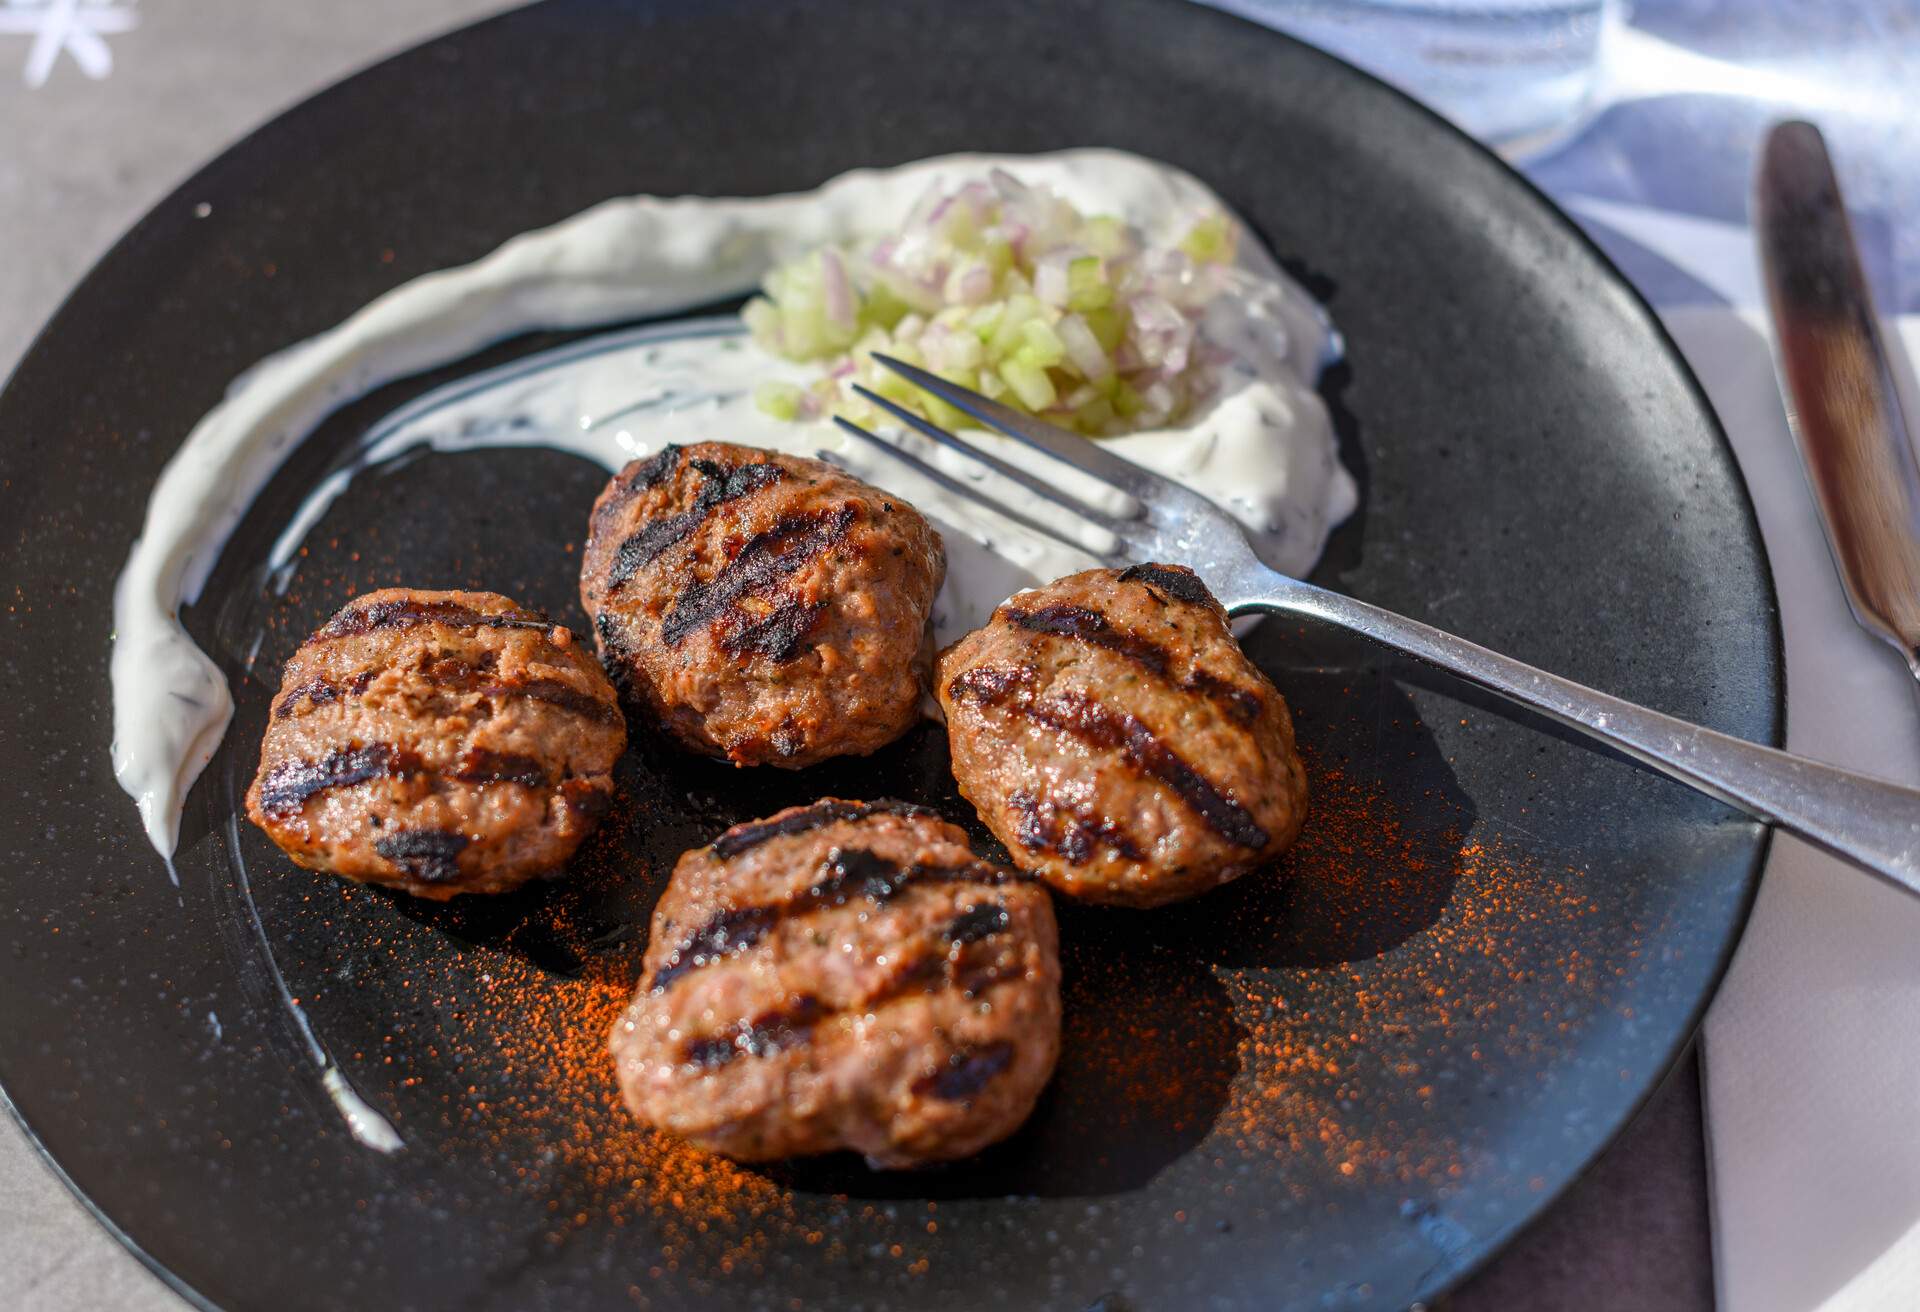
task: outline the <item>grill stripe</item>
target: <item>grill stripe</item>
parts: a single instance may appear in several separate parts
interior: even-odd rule
[[[962,673],[949,683],[948,692],[953,699],[1001,708],[1097,748],[1116,750],[1133,769],[1162,783],[1225,840],[1257,852],[1267,846],[1271,837],[1237,801],[1222,792],[1162,741],[1149,726],[1131,714],[1110,709],[1084,694],[1065,691],[1042,699],[1032,695],[1036,675],[1031,668],[1007,669],[980,667]]]
[[[1198,668],[1176,682],[1169,673],[1175,661],[1171,653],[1143,635],[1115,627],[1099,612],[1069,604],[1055,604],[1027,610],[1003,606],[1000,617],[1023,629],[1083,641],[1115,653],[1143,667],[1171,686],[1214,700],[1236,723],[1249,724],[1258,718],[1263,702],[1258,694]]]
[[[261,782],[259,800],[262,811],[273,818],[285,818],[298,814],[310,798],[322,792],[382,778],[402,776],[418,772],[423,766],[418,754],[378,742],[370,746],[335,749],[319,761],[289,760],[276,765]]]
[[[794,659],[808,644],[806,640],[816,622],[825,609],[825,602],[807,603],[791,597],[783,598],[773,610],[764,616],[744,623],[724,635],[718,645],[732,655],[760,654],[782,663]]]
[[[853,803],[830,799],[775,819],[736,826],[721,834],[712,845],[713,854],[723,859],[728,859],[776,837],[807,832],[836,822],[860,820],[876,814],[889,814],[907,817],[938,818],[938,813],[926,807],[894,799],[882,799],[870,802]]]
[[[543,678],[517,682],[496,682],[482,685],[477,690],[483,695],[491,697],[522,698],[543,703],[577,716],[605,724],[619,723],[622,717],[614,704],[588,693],[584,693],[559,679]]]
[[[317,677],[288,691],[272,710],[273,719],[288,718],[294,714],[303,700],[315,709],[344,698],[362,696],[378,672],[373,670],[365,670],[356,675],[344,688]]]
[[[838,1011],[827,1008],[813,995],[799,995],[786,1007],[765,1013],[710,1036],[688,1041],[683,1051],[686,1062],[711,1069],[745,1056],[761,1057],[808,1044],[817,1029],[846,1014],[872,1014],[902,997],[959,987],[970,999],[992,984],[1025,975],[1023,963],[967,963],[967,944],[957,943],[950,949],[943,947],[920,951],[899,964],[872,992]]]
[[[342,610],[305,641],[303,646],[345,637],[358,636],[377,630],[435,624],[458,628],[479,627],[547,631],[560,626],[537,612],[516,609],[502,614],[487,614],[457,603],[400,598]]]
[[[685,1047],[685,1061],[698,1066],[712,1068],[724,1065],[743,1055],[763,1057],[788,1047],[797,1046],[809,1040],[813,1029],[827,1012],[818,999],[810,995],[798,995],[787,1007],[767,1012],[717,1035],[690,1041]]]
[[[385,778],[399,778],[431,774],[418,753],[380,742],[369,746],[337,748],[318,761],[299,759],[283,761],[266,774],[259,787],[259,809],[270,818],[285,819],[299,814],[309,800],[323,792]],[[551,786],[545,766],[533,757],[474,748],[466,751],[457,765],[440,777],[456,782],[477,785],[508,782],[539,790]]]
[[[412,877],[431,883],[447,882],[460,877],[456,858],[470,843],[466,836],[446,830],[417,829],[397,832],[376,842],[375,852],[396,864]]]
[[[503,681],[483,670],[463,662],[442,660],[426,672],[436,688],[450,692],[471,692],[494,698],[526,699],[543,703],[583,718],[609,724],[620,721],[618,709],[610,702],[581,691],[556,678],[542,678],[519,681]],[[364,670],[343,687],[318,678],[300,685],[284,695],[273,711],[274,719],[289,718],[304,700],[315,708],[343,700],[350,700],[363,696],[379,671]]]
[[[630,494],[636,494],[654,486],[677,470],[682,448],[676,444],[669,443],[654,455],[639,462],[625,483],[625,491]]]
[[[663,990],[687,973],[725,957],[743,952],[760,941],[788,913],[779,906],[750,906],[717,914],[699,930],[685,940],[656,972],[649,986],[655,992]]]
[[[1126,829],[1104,816],[1095,815],[1085,808],[1065,806],[1050,799],[1042,799],[1027,791],[1015,791],[1008,798],[1008,804],[1016,814],[1016,837],[1021,845],[1031,851],[1052,852],[1074,865],[1084,864],[1098,847],[1110,850],[1129,860],[1141,860],[1144,854]]]
[[[1217,606],[1217,602],[1203,581],[1196,575],[1188,571],[1153,563],[1142,563],[1125,568],[1118,577],[1121,582],[1141,582],[1150,584],[1179,600],[1198,605]]]
[[[943,937],[956,944],[971,943],[1006,931],[1011,923],[1011,917],[1004,904],[996,900],[975,904],[955,916],[943,931]]]
[[[947,1067],[919,1079],[913,1086],[914,1093],[949,1101],[963,1101],[975,1096],[1010,1065],[1014,1054],[1014,1045],[1009,1040],[1000,1040],[977,1048],[963,1048],[955,1052]]]
[[[854,523],[858,513],[854,505],[848,504],[834,508],[781,517],[772,528],[750,539],[711,580],[694,582],[683,590],[662,623],[662,639],[671,646],[720,617],[742,597],[774,586],[841,541]]]
[[[535,758],[527,755],[498,752],[482,748],[469,748],[448,776],[461,782],[482,785],[498,783],[511,783],[532,789],[545,789],[550,785],[546,766]]]
[[[608,592],[615,591],[670,548],[695,532],[720,507],[780,481],[786,474],[779,465],[763,462],[729,468],[708,460],[696,459],[688,464],[704,478],[688,511],[647,523],[618,546],[609,574]]]
[[[614,476],[607,490],[596,502],[590,519],[589,532],[589,546],[608,533],[625,509],[640,495],[677,471],[682,454],[682,447],[670,443],[651,456],[633,461]]]
[[[476,664],[454,658],[442,658],[424,669],[425,675],[437,689],[458,693],[474,693],[491,698],[523,699],[541,702],[580,717],[603,723],[617,723],[621,718],[614,703],[580,690],[563,680],[553,677],[503,679],[497,672],[497,656],[490,652],[484,654],[482,664]]]
[[[797,895],[775,903],[721,911],[683,941],[654,974],[648,988],[658,993],[692,971],[750,949],[786,919],[823,908],[840,907],[860,896],[882,906],[915,882],[956,882],[995,885],[1024,881],[1024,877],[982,861],[955,866],[899,865],[860,848],[836,849],[824,864],[825,877]]]

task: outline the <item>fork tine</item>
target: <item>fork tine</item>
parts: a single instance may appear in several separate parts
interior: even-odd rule
[[[844,431],[878,449],[949,491],[981,506],[1021,527],[1069,547],[1108,565],[1127,564],[1125,556],[1115,549],[1101,550],[1088,542],[1074,537],[1062,529],[1031,517],[988,497],[979,489],[951,475],[842,416],[834,415],[833,422]],[[1115,538],[1114,549],[1123,545]]]
[[[1012,481],[1045,501],[1117,534],[1125,531],[1121,520],[1068,494],[1064,489],[1030,473],[972,444],[907,408],[860,384],[854,384],[852,390],[890,415],[936,442]]]
[[[1150,494],[1158,484],[1158,477],[1107,451],[1096,442],[1041,421],[918,368],[876,351],[871,357],[885,367],[1003,435],[1019,441],[1132,498],[1136,494]]]

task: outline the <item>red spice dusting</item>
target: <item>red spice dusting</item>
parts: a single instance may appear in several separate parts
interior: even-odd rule
[[[632,995],[643,943],[631,950],[588,958],[578,978],[557,977],[514,957],[492,958],[484,966],[490,977],[482,1009],[459,1019],[451,1036],[458,1045],[472,1044],[472,1060],[497,1062],[517,1076],[498,1097],[469,1104],[484,1115],[460,1116],[454,1138],[477,1132],[485,1139],[480,1148],[515,1159],[535,1187],[559,1187],[571,1213],[559,1219],[549,1240],[560,1243],[567,1228],[583,1228],[597,1218],[622,1225],[643,1214],[660,1237],[660,1268],[672,1272],[697,1251],[696,1268],[727,1273],[762,1254],[771,1224],[789,1218],[790,1193],[763,1174],[637,1126],[619,1101],[606,1048],[607,1034]]]
[[[1524,852],[1503,841],[1491,823],[1463,835],[1472,818],[1462,806],[1398,801],[1394,783],[1311,758],[1312,811],[1302,837],[1280,868],[1293,887],[1278,916],[1265,903],[1235,924],[1249,938],[1270,943],[1259,970],[1216,969],[1244,1034],[1239,1050],[1243,1071],[1218,1127],[1249,1155],[1313,1155],[1341,1179],[1431,1193],[1470,1167],[1480,1146],[1437,1133],[1414,1119],[1446,1095],[1426,1076],[1449,1056],[1479,1063],[1489,1055],[1478,1046],[1461,1053],[1461,1023],[1484,1036],[1489,1016],[1511,1010],[1513,1022],[1495,1029],[1501,1064],[1537,1063],[1541,1049],[1567,1033],[1564,989],[1534,986],[1540,961],[1553,963],[1575,995],[1593,999],[1604,990],[1600,973],[1577,948],[1541,946],[1598,909],[1577,869],[1553,866],[1531,842]],[[1294,1171],[1300,1196],[1308,1195],[1306,1171]]]
[[[1299,843],[1278,866],[1192,903],[1149,914],[1062,908],[1066,1011],[1060,1074],[1028,1130],[1004,1151],[1084,1176],[1088,1196],[1141,1186],[1168,1158],[1140,1174],[1127,1158],[1145,1140],[1211,1164],[1216,1197],[1233,1206],[1236,1170],[1276,1174],[1299,1199],[1386,1187],[1437,1199],[1491,1149],[1440,1129],[1473,1064],[1537,1070],[1542,1056],[1576,1043],[1581,1023],[1618,984],[1607,954],[1577,948],[1578,921],[1598,910],[1578,869],[1554,866],[1530,835],[1524,848],[1502,841],[1497,820],[1475,818],[1447,780],[1417,792],[1382,763],[1309,758],[1313,808]],[[382,1036],[410,1139],[423,1132],[450,1159],[491,1163],[503,1187],[545,1201],[552,1247],[585,1227],[630,1225],[649,1242],[630,1256],[649,1281],[755,1277],[772,1252],[797,1243],[821,1263],[857,1256],[923,1275],[949,1238],[894,1204],[788,1188],[786,1172],[738,1165],[637,1127],[620,1103],[605,1042],[639,975],[645,932],[616,935],[568,921],[573,896],[555,896],[542,911],[543,928],[578,953],[577,971],[558,971],[517,946],[513,922],[480,943],[404,922],[389,901],[343,890],[308,911],[316,939],[337,940],[320,922],[339,919],[384,989],[355,998],[354,1012],[432,1017]],[[573,877],[617,888],[628,877],[600,868]],[[339,1002],[345,990],[315,986],[314,1003]],[[422,1101],[438,1109],[439,1126],[419,1124]],[[1569,990],[1588,1004],[1562,1015]]]

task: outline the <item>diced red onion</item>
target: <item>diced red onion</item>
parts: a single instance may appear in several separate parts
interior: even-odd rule
[[[854,296],[841,255],[838,250],[828,247],[821,251],[821,265],[824,306],[827,319],[836,329],[850,333],[856,326]]]
[[[950,302],[967,305],[980,305],[991,299],[994,288],[995,280],[992,270],[984,264],[978,262],[957,267],[949,276],[945,286],[945,297]]]
[[[940,297],[916,281],[884,265],[869,263],[869,269],[875,279],[898,299],[914,310],[927,314],[936,313],[941,307]]]
[[[1042,301],[1056,307],[1063,307],[1068,303],[1070,282],[1069,275],[1070,253],[1065,251],[1055,251],[1036,260],[1034,275],[1034,294]]]
[[[1084,319],[1076,314],[1067,314],[1054,326],[1068,355],[1082,375],[1090,381],[1096,382],[1111,376],[1112,363]]]

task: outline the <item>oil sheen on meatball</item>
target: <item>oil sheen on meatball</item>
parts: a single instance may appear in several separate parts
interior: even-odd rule
[[[248,814],[297,864],[357,881],[387,885],[427,899],[504,891],[565,864],[613,797],[612,767],[625,746],[625,726],[613,689],[593,655],[568,629],[495,593],[387,589],[357,597],[307,640],[286,666],[247,801]]]
[[[931,662],[931,607],[945,572],[940,537],[912,506],[817,461],[716,442],[665,449],[618,472],[594,505],[582,568],[582,596],[609,670],[624,692],[685,747],[740,764],[800,768],[834,756],[871,754],[915,725]]]
[[[859,803],[829,799],[735,828],[681,858],[655,912],[639,990],[610,1038],[624,1100],[639,1120],[731,1157],[753,1161],[851,1148],[879,1167],[898,1167],[964,1157],[1008,1135],[1028,1116],[1057,1059],[1061,1015],[1056,926],[1047,893],[1027,877],[976,857],[961,830],[922,808],[895,802]]]
[[[1166,564],[1079,573],[1009,599],[985,625],[940,654],[935,689],[948,724],[953,767],[960,790],[1020,866],[1076,899],[1148,908],[1196,895],[1269,863],[1295,839],[1306,812],[1306,782],[1283,697],[1240,650],[1219,604],[1190,570]]]

